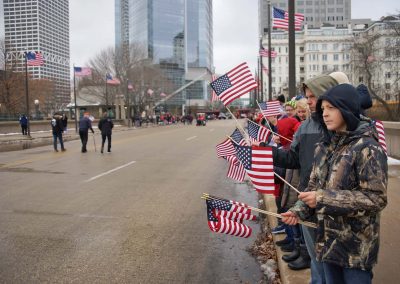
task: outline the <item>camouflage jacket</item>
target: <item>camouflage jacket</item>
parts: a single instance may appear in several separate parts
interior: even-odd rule
[[[316,245],[317,260],[332,263],[347,268],[356,268],[366,270],[370,270],[377,260],[379,245],[379,233],[380,211],[387,205],[387,197],[386,193],[388,177],[387,158],[383,150],[379,145],[376,130],[365,122],[361,122],[356,131],[337,134],[328,142],[319,142],[315,151],[314,162],[309,184],[306,191],[316,191],[316,208],[312,209],[300,200],[290,210],[298,215],[303,220],[315,213],[318,221]]]

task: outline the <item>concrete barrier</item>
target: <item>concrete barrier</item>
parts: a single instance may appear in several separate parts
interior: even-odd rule
[[[20,125],[18,121],[4,121],[0,122],[0,134],[15,133],[21,133],[21,129]],[[40,131],[47,131],[51,130],[51,124],[50,120],[40,120],[36,121],[31,121],[30,124],[30,130],[31,132]],[[74,130],[75,128],[75,124],[74,120],[68,120],[68,129],[70,130]],[[125,125],[125,120],[113,120],[114,124],[117,125]],[[92,122],[92,126],[96,126],[97,128],[98,122],[100,120],[95,120]]]
[[[387,147],[388,155],[393,158],[400,159],[400,122],[395,122],[383,121],[384,126],[385,130],[385,134]]]

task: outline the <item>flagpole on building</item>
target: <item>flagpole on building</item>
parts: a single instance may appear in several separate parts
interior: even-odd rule
[[[268,16],[269,14],[268,21],[268,100],[271,101],[272,99],[272,71],[271,52],[271,29],[272,31],[271,22],[271,15],[272,17],[271,10],[271,3],[272,2],[268,1]]]
[[[105,85],[105,93],[106,107],[106,111],[108,114],[108,95],[107,90],[108,92],[107,87],[107,74],[106,72]]]
[[[78,132],[77,115],[77,110],[76,93],[76,84],[75,71],[75,67],[73,64],[73,74],[74,90],[74,114],[75,130],[77,134]]]
[[[27,52],[25,52],[25,90],[26,105],[27,127],[27,134],[29,138],[30,136],[30,115],[29,98],[29,91],[28,86],[29,88],[28,79],[28,75],[27,58]]]

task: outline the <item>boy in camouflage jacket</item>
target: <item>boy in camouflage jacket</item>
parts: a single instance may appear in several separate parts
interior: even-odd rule
[[[285,223],[292,225],[297,223],[299,218],[304,220],[315,213],[318,220],[316,247],[317,260],[322,262],[327,283],[371,283],[373,266],[377,261],[379,246],[379,229],[380,211],[387,205],[387,197],[386,193],[388,177],[387,158],[385,153],[378,143],[378,137],[375,129],[367,122],[361,121],[359,103],[356,89],[348,84],[342,84],[331,89],[318,99],[317,106],[317,113],[327,129],[334,132],[334,136],[319,143],[315,151],[313,168],[307,190],[299,195],[299,200],[287,213],[283,213]]]

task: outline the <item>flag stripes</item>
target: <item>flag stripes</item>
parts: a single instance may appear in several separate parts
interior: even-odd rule
[[[210,84],[213,89],[216,93],[218,97],[222,102],[226,106],[236,99],[256,88],[257,84],[247,64],[248,63],[242,63],[224,75],[221,76]]]

